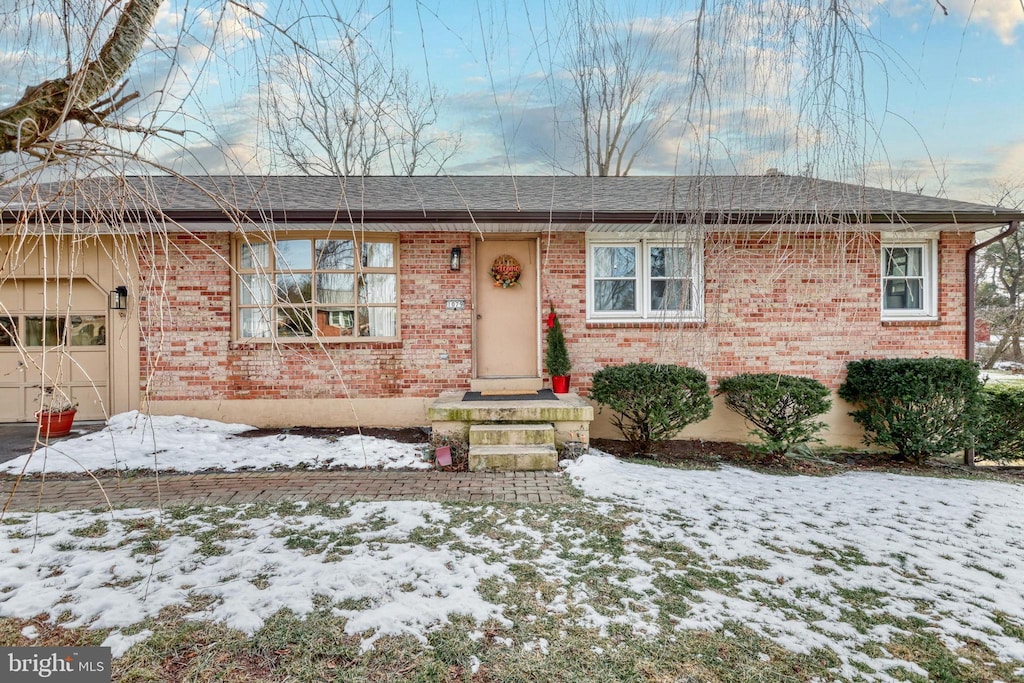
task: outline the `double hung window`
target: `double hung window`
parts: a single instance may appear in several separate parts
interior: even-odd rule
[[[881,254],[881,290],[883,319],[915,319],[932,318],[936,316],[936,291],[937,279],[934,241],[917,242],[899,242],[883,243]]]
[[[697,320],[702,316],[703,293],[702,270],[703,248],[699,241],[678,242],[650,239],[608,241],[592,240],[588,244],[588,318],[595,320]]]

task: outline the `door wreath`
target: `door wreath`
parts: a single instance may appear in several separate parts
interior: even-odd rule
[[[511,255],[506,254],[496,257],[491,267],[490,272],[495,287],[507,288],[518,285],[522,272],[521,266],[517,260]]]

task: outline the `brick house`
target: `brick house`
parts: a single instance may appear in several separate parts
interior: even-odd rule
[[[31,420],[41,384],[67,385],[80,404],[80,418],[97,418],[135,408],[262,425],[421,425],[438,395],[458,390],[537,390],[549,382],[543,367],[543,319],[552,304],[563,322],[573,364],[572,390],[585,398],[593,372],[607,364],[646,361],[695,365],[716,379],[747,370],[809,375],[836,389],[851,358],[902,356],[966,356],[973,340],[968,262],[977,231],[1014,225],[1024,214],[1006,209],[793,176],[773,175],[718,177],[234,177],[106,179],[80,184],[72,196],[10,196],[4,206],[0,278],[0,421]],[[748,427],[718,404],[711,419],[687,429],[686,435],[719,439],[744,438]],[[855,443],[860,434],[838,399],[830,417],[830,442]],[[490,273],[499,257],[519,271],[514,286],[499,287]],[[598,415],[592,434],[615,436],[605,416]],[[45,212],[51,227],[41,236],[36,222]]]

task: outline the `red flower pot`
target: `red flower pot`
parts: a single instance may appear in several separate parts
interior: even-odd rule
[[[569,392],[570,376],[551,376],[552,386],[552,391],[557,394],[565,394]]]
[[[54,413],[46,412],[39,412],[35,414],[38,420],[40,436],[48,438],[49,437],[63,436],[70,433],[77,409],[73,408],[70,410]]]

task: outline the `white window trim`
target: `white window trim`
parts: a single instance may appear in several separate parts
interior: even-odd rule
[[[617,235],[601,234],[586,237],[586,293],[587,321],[595,323],[642,322],[704,322],[704,237],[688,237],[684,239],[677,236],[661,234],[648,234],[641,236],[622,234]],[[638,249],[636,301],[639,309],[633,312],[613,311],[598,311],[594,309],[595,298],[594,291],[593,248],[605,246],[632,246]],[[673,312],[650,310],[649,247],[685,247],[691,249],[692,296],[693,310]]]
[[[882,321],[930,321],[938,319],[938,241],[935,237],[918,234],[911,236],[883,236],[879,250],[880,274],[878,288],[880,313]],[[885,309],[885,249],[895,247],[922,247],[922,271],[924,276],[923,297],[923,306],[918,309]]]

